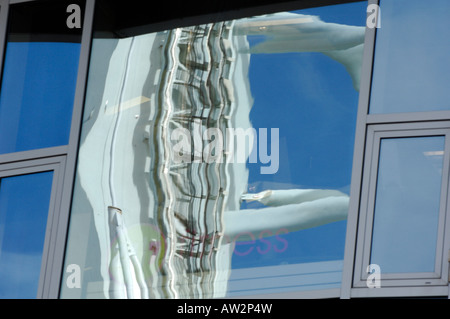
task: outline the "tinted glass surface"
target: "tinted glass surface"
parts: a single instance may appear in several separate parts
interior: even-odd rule
[[[450,50],[450,28],[448,24],[448,17],[450,13],[450,2],[446,0],[437,0],[430,2],[415,0],[381,0],[380,4],[381,12],[381,26],[376,32],[376,42],[370,106],[369,113],[393,113],[450,110],[450,91],[447,86],[450,81],[450,63],[447,55]]]
[[[1,178],[0,183],[0,298],[16,299],[21,298],[36,298],[40,273],[51,190],[53,176],[53,172],[43,172],[33,174]]]

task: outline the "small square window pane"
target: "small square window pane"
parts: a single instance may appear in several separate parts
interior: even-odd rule
[[[388,138],[381,140],[373,228],[372,246],[370,263],[379,265],[382,273],[433,272],[435,268],[435,260],[442,176],[444,145],[445,138],[441,136],[432,136],[430,137]]]

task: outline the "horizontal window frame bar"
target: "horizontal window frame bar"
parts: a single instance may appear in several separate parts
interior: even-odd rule
[[[45,158],[66,155],[68,152],[68,146],[56,146],[58,147],[44,148],[38,149],[18,152],[3,154],[0,155],[0,165],[9,163],[34,160],[35,159]]]
[[[367,114],[367,124],[372,124],[395,123],[419,122],[440,121],[446,121],[450,120],[450,110],[448,111],[426,111],[422,112],[400,113],[372,114]]]
[[[400,296],[403,297],[444,297],[449,294],[449,290],[448,286],[423,286],[401,287],[383,287],[378,288],[352,288],[350,296],[352,298],[363,298],[386,297]]]

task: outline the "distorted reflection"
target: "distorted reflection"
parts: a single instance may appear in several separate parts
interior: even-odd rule
[[[331,224],[347,219],[349,172],[353,143],[354,118],[365,27],[323,22],[318,16],[295,13],[279,13],[259,17],[194,26],[118,39],[94,39],[67,253],[66,264],[79,264],[84,271],[81,289],[68,289],[63,279],[62,298],[213,298],[233,295],[229,287],[233,259],[237,260],[236,245]],[[293,170],[309,171],[299,163],[310,149],[294,145],[288,158],[283,142],[286,134],[295,139],[302,119],[281,109],[265,115],[274,119],[273,125],[255,128],[253,114],[268,112],[263,108],[259,109],[249,71],[252,66],[253,56],[284,52],[317,52],[341,70],[339,75],[331,74],[332,82],[340,81],[339,91],[351,92],[340,101],[322,100],[326,87],[320,84],[319,74],[330,70],[311,71],[307,85],[319,98],[314,102],[342,112],[348,127],[335,130],[349,132],[345,142],[348,148],[341,150],[347,168],[328,166],[339,175],[340,168],[346,172],[342,182],[320,182],[335,175],[326,171],[312,184],[289,175],[289,182],[280,181],[288,160]],[[287,278],[264,280],[269,287],[261,287],[260,293],[307,289],[316,284],[319,289],[339,287],[341,258],[327,258],[302,266],[304,259],[294,256],[289,265],[272,257],[273,264],[294,274],[289,280],[292,284],[278,289]],[[270,187],[253,192],[255,179],[274,178],[271,183],[259,183]],[[318,279],[301,273],[312,267],[326,275]],[[291,123],[286,128],[275,121],[276,112]],[[316,110],[312,106],[296,105],[298,114]],[[340,163],[339,152],[323,161]],[[252,34],[263,35],[258,44],[250,43]],[[341,139],[340,133],[323,131],[326,140],[334,135]],[[258,166],[256,178],[249,170],[250,163]],[[294,91],[285,101],[294,104],[297,98]],[[286,78],[300,87],[301,78],[292,80],[289,74]],[[321,145],[320,137],[311,136],[314,145]],[[333,236],[345,237],[341,224],[338,233]],[[261,267],[267,269],[266,274],[275,275],[271,267]],[[254,202],[265,206],[253,208]],[[259,267],[256,261],[251,267]]]

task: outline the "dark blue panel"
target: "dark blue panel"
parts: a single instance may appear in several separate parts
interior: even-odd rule
[[[49,147],[64,145],[68,143],[77,75],[80,43],[42,42],[8,42],[7,47],[0,99],[0,154]]]
[[[53,172],[42,172],[33,174],[3,178],[0,182],[0,298],[35,298],[37,294],[48,213],[53,176]]]
[[[380,265],[382,273],[433,272],[435,268],[436,248],[437,236],[440,208],[440,200],[445,140],[444,136],[434,136],[432,137],[392,138],[381,140],[375,205],[371,257],[370,263]]]

